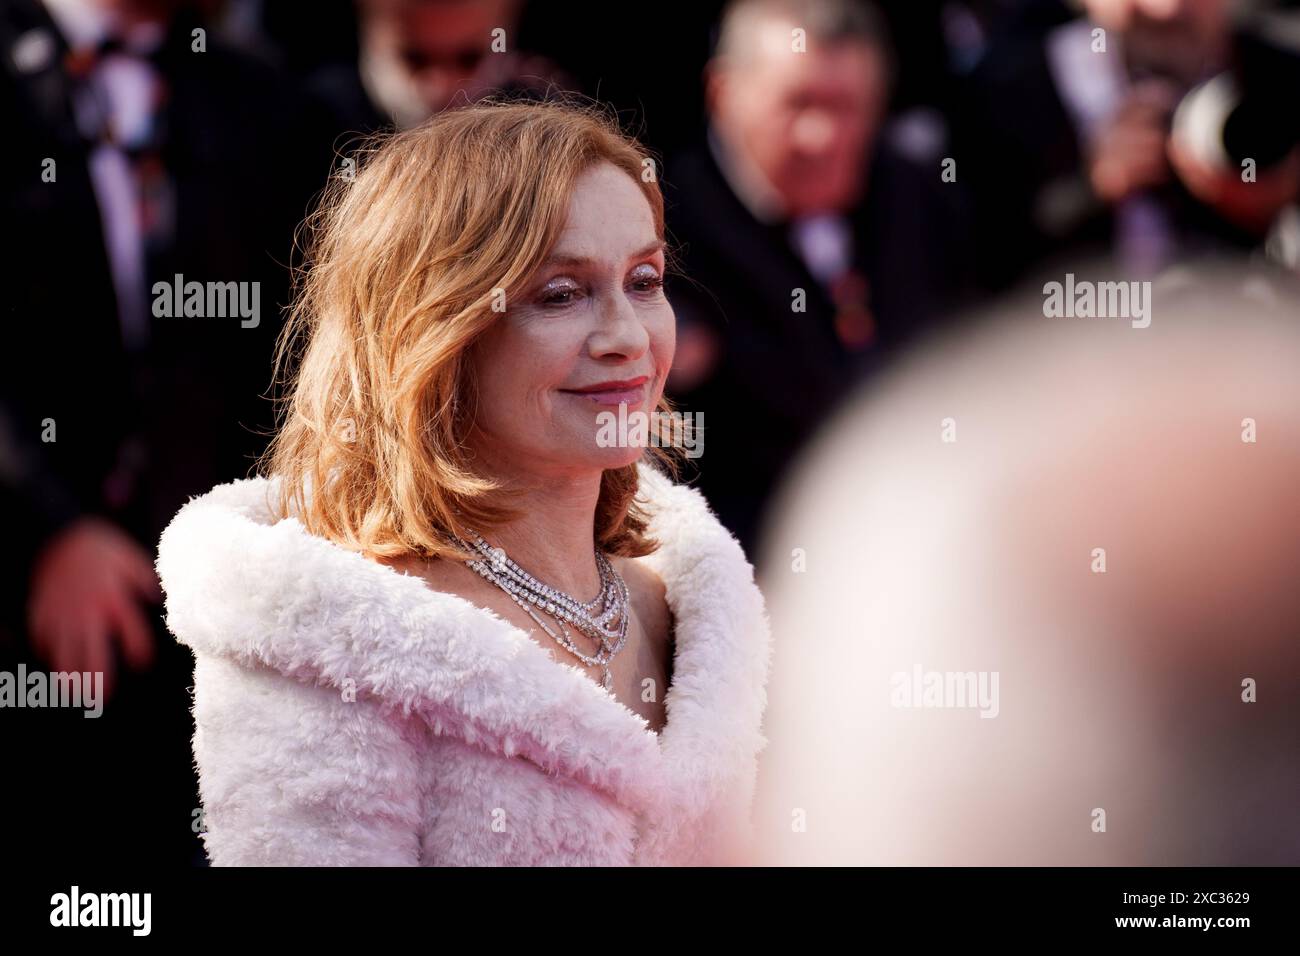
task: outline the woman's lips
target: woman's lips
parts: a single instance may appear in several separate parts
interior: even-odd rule
[[[599,405],[617,406],[625,403],[631,406],[641,403],[645,397],[647,378],[643,378],[626,381],[603,383],[583,389],[561,389],[560,391]]]

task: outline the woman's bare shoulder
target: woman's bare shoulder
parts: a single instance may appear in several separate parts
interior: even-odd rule
[[[618,558],[613,562],[627,584],[631,603],[638,617],[649,634],[665,641],[670,635],[672,623],[665,584],[657,572],[643,563],[632,559]]]
[[[499,604],[498,598],[499,592],[465,565],[457,560],[426,559],[414,554],[391,557],[364,553],[367,559],[386,566],[397,572],[421,578],[433,591],[449,593],[485,606],[494,607]]]

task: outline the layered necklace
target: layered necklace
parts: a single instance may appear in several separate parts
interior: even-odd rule
[[[502,548],[493,548],[478,534],[470,542],[456,537],[456,543],[464,549],[480,554],[482,558],[466,562],[474,571],[503,591],[561,646],[587,665],[601,665],[603,672],[603,687],[612,688],[610,664],[625,642],[629,623],[629,592],[626,583],[605,555],[598,548],[594,552],[602,587],[593,600],[584,602],[542,583],[509,558]],[[599,650],[593,655],[586,655],[575,643],[565,623],[599,642]],[[538,617],[538,610],[553,617],[559,627],[559,634]]]

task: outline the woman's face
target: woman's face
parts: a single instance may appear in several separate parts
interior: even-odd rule
[[[675,349],[675,318],[663,291],[664,255],[648,203],[636,182],[621,169],[603,162],[578,178],[569,206],[567,222],[553,250],[528,287],[506,303],[506,311],[473,346],[469,362],[479,390],[472,447],[484,461],[538,474],[561,474],[622,467],[638,460],[644,448],[609,440],[608,414],[619,419],[621,404],[627,404],[627,432],[636,442],[632,413],[651,414],[659,400]]]

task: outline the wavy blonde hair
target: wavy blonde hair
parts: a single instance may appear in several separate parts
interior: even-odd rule
[[[629,173],[650,204],[658,238],[664,239],[663,199],[655,176],[643,176],[648,154],[597,107],[557,101],[520,103],[494,101],[442,113],[416,128],[369,139],[355,156],[354,176],[335,175],[303,229],[307,265],[296,273],[294,297],[275,353],[275,382],[288,388],[280,403],[277,432],[260,463],[262,473],[280,479],[277,505],[281,516],[294,515],[310,533],[380,556],[471,557],[450,542],[472,529],[484,532],[513,518],[506,489],[471,468],[464,444],[476,397],[465,352],[501,314],[492,310],[493,298],[524,288],[559,238],[576,178],[593,165],[606,161]],[[650,553],[658,545],[647,535],[647,519],[636,503],[637,465],[603,472],[594,533],[601,550],[629,557]],[[679,450],[653,444],[644,451],[654,465],[675,476]],[[284,373],[293,362],[298,367],[291,381]],[[665,398],[657,409],[673,410]]]

